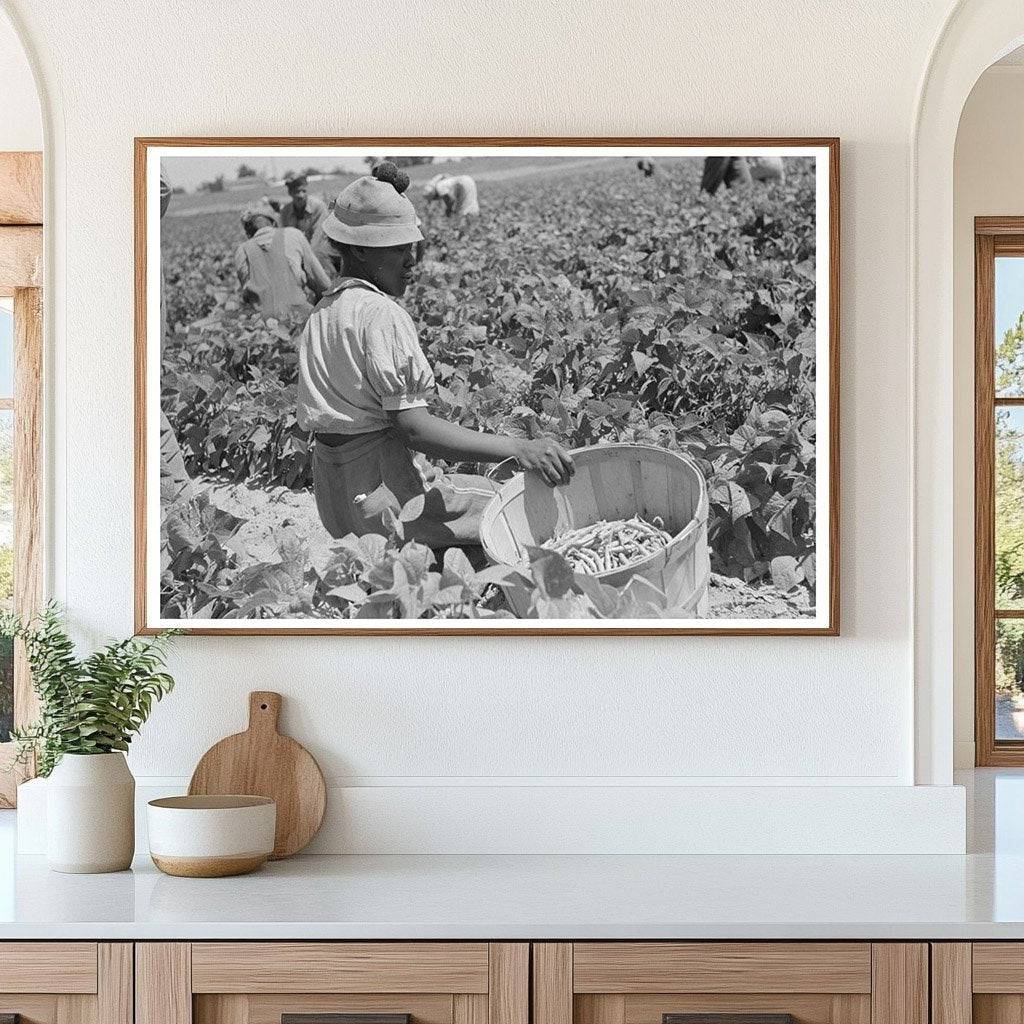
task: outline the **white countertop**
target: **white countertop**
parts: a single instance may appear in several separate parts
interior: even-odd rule
[[[0,939],[493,939],[1024,939],[1024,772],[973,772],[968,779],[972,851],[966,856],[314,856],[269,864],[257,874],[231,879],[187,880],[161,875],[146,858],[138,857],[133,871],[107,875],[61,875],[49,871],[42,856],[15,857],[13,812],[0,812]]]
[[[20,858],[10,881],[0,882],[0,938],[189,939],[608,939],[876,938],[881,939],[1024,938],[1024,856],[973,855],[876,857],[532,856],[397,856],[303,857],[272,864],[252,876],[218,880],[186,880],[165,876],[141,861],[134,871],[102,876],[69,876],[48,872],[42,857]]]

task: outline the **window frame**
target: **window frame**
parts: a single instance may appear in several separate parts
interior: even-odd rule
[[[975,764],[980,767],[1024,766],[1024,740],[998,740],[995,733],[996,679],[996,630],[998,619],[1024,622],[1024,609],[997,609],[995,605],[995,420],[997,408],[1024,407],[1024,397],[996,398],[995,389],[995,260],[1002,256],[1024,257],[1024,216],[976,217],[975,222],[975,644]]]
[[[40,609],[43,591],[42,510],[42,429],[43,331],[42,266],[43,244],[42,213],[42,153],[0,153],[0,296],[14,299],[14,469],[13,492],[14,518],[13,560],[14,572],[14,608],[21,617],[29,617]],[[14,659],[14,725],[24,725],[36,718],[37,706],[23,647],[17,644]],[[15,807],[17,785],[34,774],[33,764],[13,768],[14,743],[0,743],[0,807]]]

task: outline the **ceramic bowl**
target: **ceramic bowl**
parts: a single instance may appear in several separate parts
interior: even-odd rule
[[[270,857],[274,846],[276,821],[275,801],[264,797],[240,795],[198,795],[162,798],[150,801],[147,810],[150,852],[154,865],[167,874],[186,877],[221,877],[248,873],[260,867]]]

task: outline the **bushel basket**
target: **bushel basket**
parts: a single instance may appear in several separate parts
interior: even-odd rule
[[[672,538],[668,545],[629,565],[593,574],[595,579],[620,588],[638,574],[666,593],[673,592],[685,595],[679,602],[679,618],[702,618],[707,612],[710,565],[707,537],[708,500],[705,479],[697,466],[683,455],[652,446],[631,444],[613,444],[573,450],[576,473],[568,483],[556,488],[526,488],[524,475],[519,473],[506,482],[484,512],[481,533],[484,550],[494,564],[528,565],[528,547],[541,545],[556,535],[560,516],[562,529],[577,529],[602,521],[628,520],[636,515],[649,522],[659,518]],[[515,613],[523,618],[529,609],[519,606],[524,599],[509,591]]]

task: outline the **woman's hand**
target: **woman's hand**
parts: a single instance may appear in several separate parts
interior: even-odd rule
[[[556,441],[544,439],[537,440],[515,440],[514,445],[514,457],[524,471],[538,471],[548,485],[553,486],[566,483],[576,470],[572,458]]]

